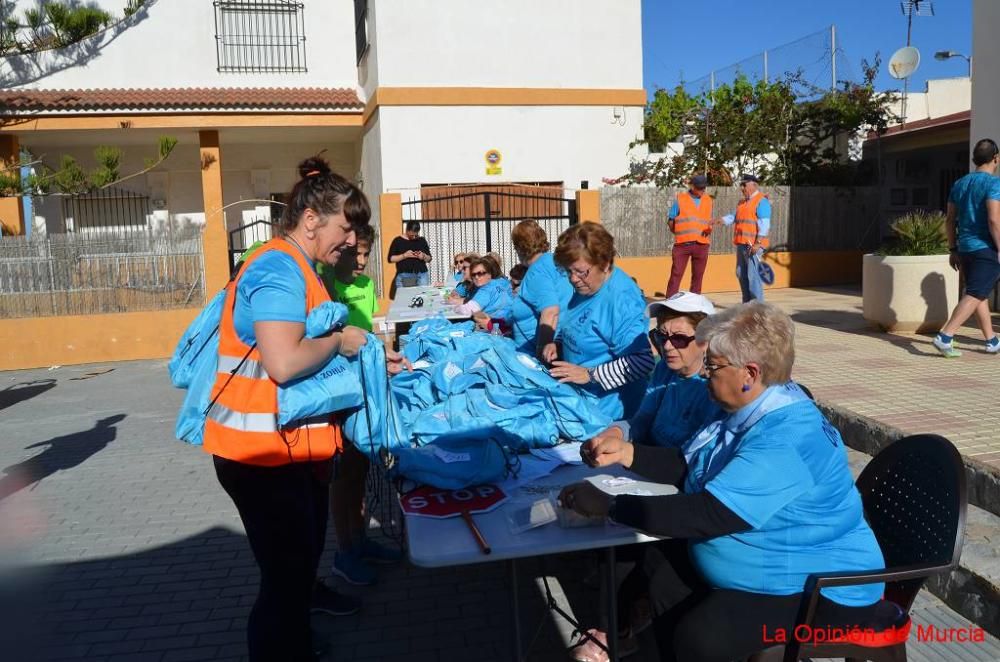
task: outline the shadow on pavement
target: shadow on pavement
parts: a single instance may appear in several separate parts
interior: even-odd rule
[[[44,447],[42,452],[20,463],[6,467],[3,471],[4,475],[0,480],[0,501],[28,486],[36,483],[61,470],[67,470],[79,465],[104,448],[117,437],[117,430],[115,425],[126,418],[126,414],[119,414],[98,420],[91,429],[57,437],[25,447],[26,450]]]
[[[4,409],[20,402],[30,399],[47,391],[55,387],[57,383],[55,379],[44,379],[20,383],[12,385],[0,391],[0,410]]]
[[[29,661],[123,659],[242,660],[246,657],[245,624],[257,592],[259,575],[245,535],[215,526],[193,536],[131,554],[47,565],[0,574],[0,640],[5,660]],[[503,562],[429,570],[403,563],[381,567],[377,585],[366,588],[335,586],[339,590],[360,596],[363,602],[361,613],[347,617],[313,616],[313,627],[319,638],[329,643],[328,661],[377,660],[501,661],[510,659],[512,634],[506,567]],[[520,571],[522,630],[525,644],[538,632],[527,661],[565,659],[563,639],[566,626],[552,622],[536,579],[543,571],[558,578],[565,591],[562,603],[569,602],[586,628],[596,624],[599,591],[585,587],[582,579],[591,565],[586,552],[552,557],[543,562],[525,558]],[[320,575],[327,576],[334,544],[329,540]]]

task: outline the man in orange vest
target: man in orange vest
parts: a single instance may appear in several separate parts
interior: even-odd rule
[[[768,199],[758,190],[759,180],[754,174],[742,174],[739,186],[744,197],[737,205],[736,213],[724,216],[721,220],[726,225],[735,224],[733,241],[737,255],[736,273],[741,288],[743,303],[754,299],[764,301],[763,283],[761,277],[761,259],[764,252],[769,247],[768,235],[771,217],[771,206]]]
[[[679,291],[682,278],[690,258],[692,268],[690,291],[694,293],[701,293],[703,276],[706,268],[709,254],[713,201],[706,193],[708,181],[706,175],[695,175],[690,180],[689,190],[678,194],[668,214],[668,225],[674,236],[671,273],[667,287],[667,298]]]

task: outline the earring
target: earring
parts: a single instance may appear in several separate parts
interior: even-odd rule
[[[748,392],[751,388],[751,386],[747,384],[744,384],[742,387],[742,392]]]

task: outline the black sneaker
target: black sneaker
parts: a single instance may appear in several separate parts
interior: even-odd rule
[[[361,600],[352,596],[342,594],[331,588],[321,581],[317,581],[314,587],[310,612],[319,612],[335,616],[345,616],[357,613],[361,607]]]

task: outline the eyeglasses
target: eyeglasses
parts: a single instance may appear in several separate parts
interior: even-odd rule
[[[485,277],[488,273],[484,271],[478,271],[476,272],[472,272],[470,273],[471,277],[476,278]]]
[[[709,363],[708,357],[706,356],[703,363],[704,368],[707,373],[709,377],[713,377],[717,371],[729,367],[736,367],[733,363],[719,364],[715,364]]]
[[[657,329],[654,329],[649,332],[650,340],[657,346],[665,346],[668,340],[675,349],[684,349],[696,340],[696,336],[680,334],[670,334],[664,333]]]
[[[588,277],[592,270],[592,268],[588,268],[585,270],[567,269],[566,272],[569,277],[575,277],[580,280],[584,280]]]

